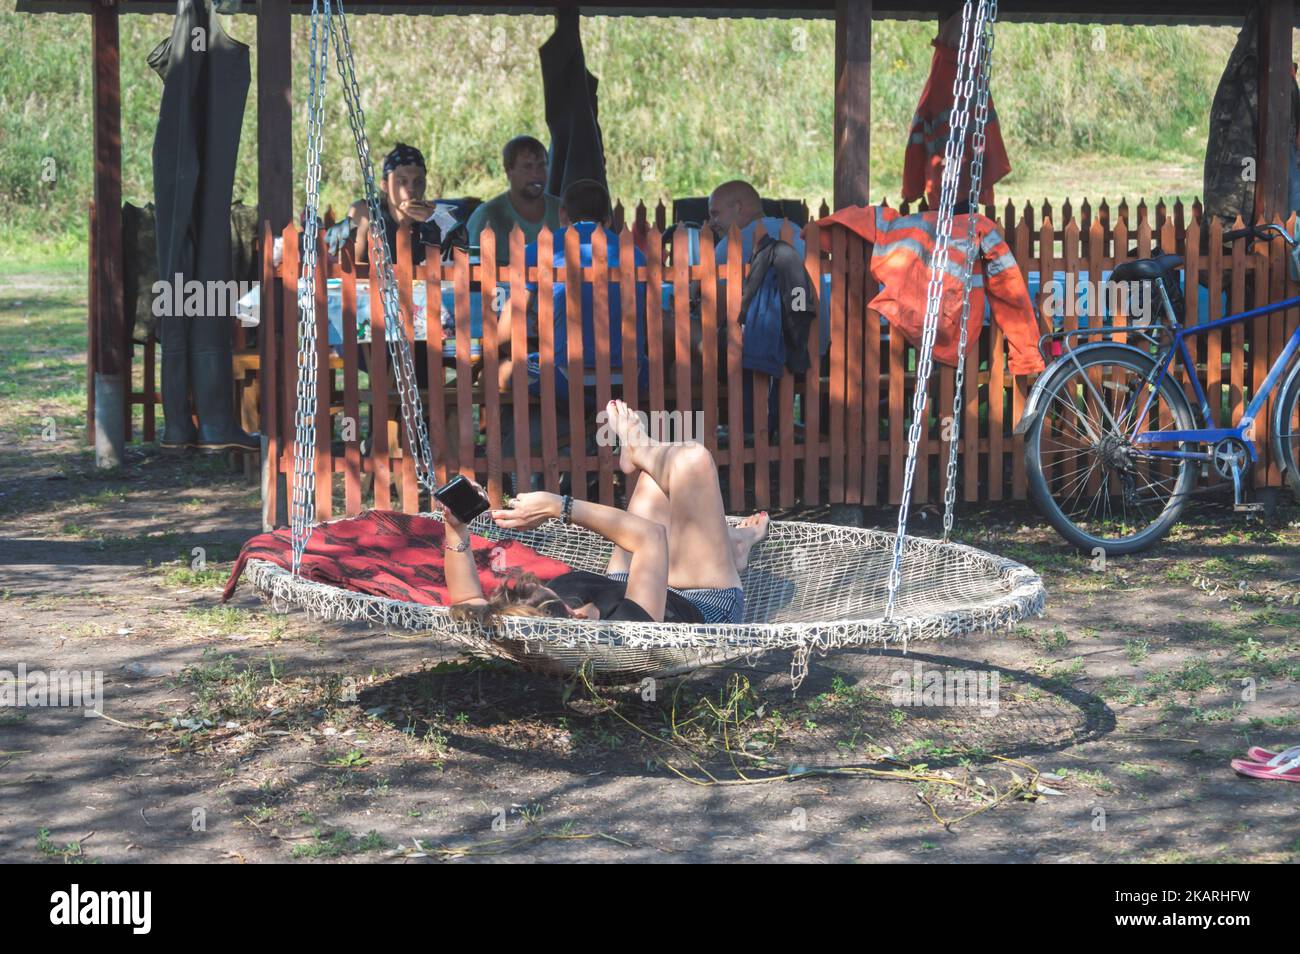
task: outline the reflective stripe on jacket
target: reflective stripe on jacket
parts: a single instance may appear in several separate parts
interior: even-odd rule
[[[953,86],[957,68],[958,50],[935,41],[931,70],[911,125],[904,158],[903,199],[909,203],[925,195],[931,209],[938,206],[953,100]],[[993,185],[1007,175],[1011,168],[1001,135],[997,114],[990,94],[985,132],[985,149],[981,188],[980,204],[987,205],[993,202]],[[972,147],[968,140],[965,160],[957,195],[963,199],[969,194],[969,167]],[[971,122],[973,127],[974,116],[972,108]]]
[[[869,305],[916,346],[922,337],[938,212],[926,212],[903,216],[889,207],[867,206],[846,208],[818,221],[823,249],[829,250],[834,226],[846,227],[873,245],[869,269],[881,288]],[[971,304],[968,325],[968,355],[976,349],[983,323],[986,297],[994,320],[1005,335],[1009,349],[1009,368],[1014,375],[1042,372],[1045,364],[1037,349],[1039,326],[1023,275],[999,229],[991,219],[977,213],[976,217],[977,259],[972,276]],[[968,215],[954,215],[947,267],[943,279],[943,296],[933,355],[936,361],[955,367],[959,342],[962,291],[961,276],[968,252]]]

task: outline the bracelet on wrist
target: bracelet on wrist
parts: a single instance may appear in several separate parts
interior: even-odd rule
[[[454,552],[466,552],[470,547],[470,537],[467,532],[464,538],[459,545],[455,545],[445,544],[445,549]]]
[[[574,500],[571,495],[564,495],[562,508],[561,519],[563,523],[568,524],[572,523],[572,515]]]

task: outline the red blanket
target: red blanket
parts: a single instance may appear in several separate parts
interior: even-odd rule
[[[372,510],[353,518],[322,524],[313,530],[300,565],[305,579],[375,596],[427,605],[447,605],[448,593],[443,568],[443,525],[440,520],[396,512]],[[571,567],[542,555],[516,540],[495,542],[473,534],[471,548],[484,592],[490,595],[507,572],[529,571],[545,582],[569,571]],[[222,596],[223,602],[231,598],[248,560],[262,559],[287,569],[292,565],[290,530],[282,529],[253,537],[244,545]]]

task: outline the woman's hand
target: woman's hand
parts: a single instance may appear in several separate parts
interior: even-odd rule
[[[560,516],[562,511],[562,498],[558,495],[542,491],[524,493],[511,499],[507,509],[493,510],[491,516],[498,526],[505,529],[527,530],[535,528],[551,518]]]
[[[439,502],[438,507],[442,514],[443,521],[457,531],[458,534],[463,540],[469,536],[467,525],[460,521],[453,512],[452,510]],[[479,483],[470,478],[469,481],[476,491],[477,491],[486,498],[487,494]]]

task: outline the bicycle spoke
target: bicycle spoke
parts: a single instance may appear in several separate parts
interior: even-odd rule
[[[1183,442],[1161,434],[1182,429],[1169,399],[1167,388],[1152,391],[1139,365],[1109,360],[1094,360],[1090,365],[1074,357],[1075,367],[1045,399],[1042,422],[1036,432],[1038,468],[1052,502],[1062,516],[1086,535],[1103,541],[1140,534],[1157,521],[1178,498],[1180,482],[1191,463],[1185,459],[1155,456],[1153,451],[1182,448]],[[1130,435],[1144,434],[1141,445],[1134,445]]]

